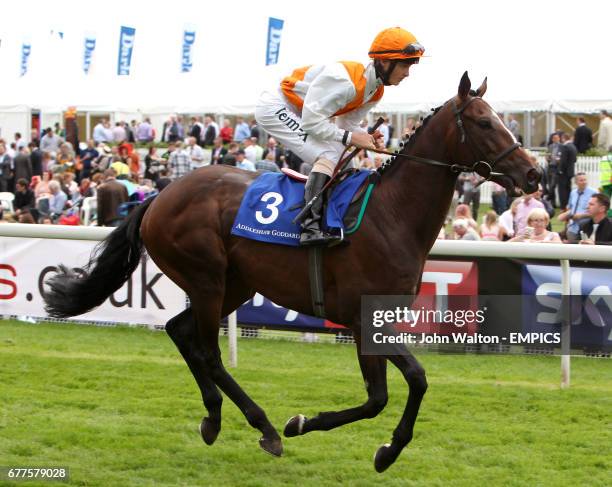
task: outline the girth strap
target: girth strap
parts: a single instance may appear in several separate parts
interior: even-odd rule
[[[320,246],[313,246],[309,248],[309,276],[311,296],[313,312],[316,317],[325,318],[324,295],[323,266],[323,255],[324,247]]]

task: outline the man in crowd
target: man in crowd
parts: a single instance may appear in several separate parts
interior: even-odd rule
[[[578,153],[583,153],[592,147],[593,139],[592,130],[586,125],[584,117],[577,117],[577,126],[574,133],[574,143],[577,149]]]
[[[212,116],[206,115],[204,119],[204,129],[203,146],[210,146],[214,144],[215,138],[219,136],[219,128]]]
[[[456,219],[453,223],[453,229],[457,240],[471,240],[476,241],[481,240],[477,232],[469,226],[468,222],[464,219]]]
[[[276,139],[273,137],[269,137],[266,149],[264,149],[262,156],[263,159],[269,159],[267,154],[272,154],[272,158],[279,168],[283,168],[283,160],[284,158],[283,151],[278,147]]]
[[[17,218],[23,213],[27,213],[31,209],[35,207],[35,196],[33,191],[28,187],[29,183],[26,179],[18,179],[16,185],[15,198],[13,203],[15,211],[15,217]]]
[[[264,159],[262,160],[258,160],[255,164],[255,166],[256,170],[260,171],[269,172],[280,172],[280,170],[276,163],[271,159]],[[271,153],[269,156],[272,157]]]
[[[243,142],[251,137],[251,130],[248,124],[245,122],[243,117],[237,117],[234,135],[234,140],[239,143]]]
[[[56,220],[62,213],[68,199],[67,194],[62,190],[59,182],[55,180],[51,180],[48,185],[51,196],[49,203],[49,212],[52,220]]]
[[[192,136],[188,138],[188,144],[186,149],[191,161],[191,165],[192,169],[196,169],[202,167],[208,163],[205,159],[205,153],[202,147],[200,147],[197,143],[196,137]]]
[[[188,133],[189,137],[194,137],[196,141],[196,144],[200,145],[202,137],[203,125],[195,115],[191,119],[191,124],[189,128],[189,132]]]
[[[53,152],[57,153],[60,145],[63,141],[59,136],[54,133],[52,128],[48,127],[45,131],[45,135],[41,138],[40,147],[42,151]]]
[[[582,238],[580,242],[582,244],[612,245],[612,221],[606,216],[610,207],[610,198],[605,195],[600,193],[595,193],[589,200],[587,211],[589,215],[590,219],[580,226]]]
[[[522,138],[520,132],[520,125],[518,121],[516,119],[514,115],[510,114],[508,116],[508,122],[507,126],[510,132],[513,134],[517,141],[521,141]]]
[[[597,193],[595,189],[588,187],[588,180],[585,172],[578,172],[575,177],[576,188],[571,191],[568,205],[565,211],[558,216],[559,221],[567,222],[566,237],[568,242],[576,242],[579,238],[580,226],[589,216],[587,209],[589,200],[593,195]]]
[[[128,192],[126,186],[116,180],[117,174],[113,168],[105,170],[104,174],[105,178],[104,183],[99,186],[97,190],[97,202],[98,226],[104,226],[117,227],[121,221],[121,217],[118,214],[118,209],[120,205],[128,201]]]
[[[21,146],[18,150],[16,155],[13,161],[14,171],[14,180],[25,179],[29,183],[32,177],[32,167],[30,157],[29,150],[27,146]]]
[[[574,176],[575,171],[574,170],[577,159],[577,149],[569,135],[565,133],[561,135],[561,144],[560,157],[558,169],[558,185],[560,208],[566,208],[568,203],[571,189],[571,181]]]
[[[113,135],[113,140],[114,142],[119,144],[123,142],[127,141],[127,132],[125,128],[125,123],[121,121],[122,122],[116,122],[115,126],[112,131]]]
[[[223,145],[221,137],[216,137],[213,142],[213,146],[211,152],[211,165],[221,164],[228,151]]]
[[[551,137],[551,144],[549,144],[547,158],[548,163],[547,178],[547,195],[553,206],[556,207],[556,190],[558,186],[559,165],[561,154],[561,144],[560,133],[555,132]]]
[[[263,148],[257,145],[257,141],[253,138],[248,138],[244,139],[243,143],[246,157],[249,160],[256,165],[256,162],[262,159],[263,153]]]
[[[80,158],[82,165],[80,179],[89,178],[91,174],[92,170],[92,163],[97,160],[100,155],[98,151],[95,147],[95,143],[93,139],[89,139],[87,142],[87,147],[80,152]]]
[[[6,147],[4,143],[0,143],[0,192],[7,192],[12,190],[13,172],[13,162],[11,157],[7,152]]]
[[[242,149],[238,149],[235,154],[236,162],[236,167],[246,170],[251,171],[256,171],[255,165],[245,157],[245,151]]]
[[[30,158],[32,169],[32,175],[38,176],[42,176],[43,169],[42,166],[42,151],[38,147],[34,141],[33,141],[28,144],[28,146],[30,153]]]
[[[191,171],[192,166],[192,162],[188,152],[184,147],[182,142],[177,141],[175,150],[171,154],[169,159],[168,166],[171,170],[171,178],[173,181],[185,175]]]
[[[612,145],[612,119],[607,111],[603,110],[600,115],[600,122],[598,140],[598,146],[604,150],[608,151]]]
[[[96,143],[97,144],[109,142],[110,140],[107,139],[105,125],[107,120],[103,118],[95,125],[93,132],[93,138]]]
[[[137,142],[141,143],[145,143],[152,142],[154,138],[153,135],[153,128],[151,124],[150,119],[147,117],[140,123],[136,129],[135,137]]]

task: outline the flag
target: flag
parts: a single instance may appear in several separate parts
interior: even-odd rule
[[[119,44],[117,74],[120,75],[129,75],[130,73],[131,60],[135,37],[135,28],[123,26],[121,26]]]
[[[269,19],[266,54],[266,65],[272,65],[277,63],[279,54],[282,30],[284,22],[283,20],[270,17]]]
[[[25,43],[22,43],[21,58],[21,65],[20,76],[23,76],[22,77],[27,73],[29,57],[31,53],[31,44],[27,43],[23,42]]]
[[[93,53],[95,49],[96,43],[96,38],[92,35],[86,35],[84,38],[84,47],[83,68],[83,72],[87,75],[91,66]]]
[[[194,28],[185,28],[183,35],[182,51],[181,72],[190,72],[192,68],[192,48],[195,41],[196,33]]]

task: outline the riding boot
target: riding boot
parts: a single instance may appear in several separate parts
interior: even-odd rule
[[[300,245],[304,246],[319,245],[328,245],[338,243],[342,240],[340,236],[331,234],[322,230],[321,226],[323,214],[323,195],[320,195],[311,207],[310,212],[304,220],[302,224],[302,231],[300,239]],[[319,193],[330,178],[325,174],[318,172],[311,172],[305,187],[305,202],[308,203],[315,195]]]

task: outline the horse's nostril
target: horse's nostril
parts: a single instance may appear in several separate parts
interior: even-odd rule
[[[533,168],[528,171],[526,177],[529,184],[533,185],[537,184],[540,180],[542,175],[540,170]]]

